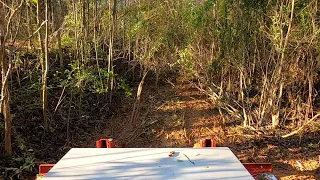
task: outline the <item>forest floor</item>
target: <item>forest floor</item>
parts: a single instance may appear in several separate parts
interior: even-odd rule
[[[104,108],[95,108],[100,112],[94,112],[95,117],[89,114],[78,120],[70,119],[70,131],[64,129],[66,123],[63,119],[58,122],[59,116],[55,120],[51,126],[55,127],[51,133],[45,133],[41,127],[42,120],[39,118],[26,121],[25,119],[15,119],[15,126],[15,138],[14,149],[24,149],[23,157],[26,163],[35,166],[31,172],[21,174],[26,179],[34,179],[36,172],[37,165],[44,163],[56,163],[71,147],[95,147],[95,141],[101,138],[112,138],[121,147],[151,148],[162,147],[193,147],[203,137],[213,138],[219,146],[229,147],[242,162],[265,162],[273,164],[274,174],[280,179],[286,180],[299,179],[320,179],[320,167],[319,163],[320,147],[320,127],[320,122],[305,130],[303,134],[285,138],[281,138],[279,133],[285,134],[293,131],[286,129],[273,131],[255,130],[248,128],[243,128],[241,121],[230,118],[223,119],[214,103],[208,96],[197,89],[193,83],[180,81],[163,83],[157,87],[147,81],[142,92],[142,103],[139,118],[134,122],[130,122],[131,113],[134,102],[134,98],[123,99],[108,110]],[[0,171],[2,165],[10,167],[16,167],[12,164],[8,164],[0,158]],[[21,164],[21,158],[15,158],[16,163]],[[21,165],[17,172],[23,171],[25,166]],[[34,158],[36,162],[26,160]],[[104,112],[113,112],[108,114]],[[0,180],[3,179],[0,174]]]
[[[230,148],[242,162],[269,162],[273,164],[273,173],[280,179],[286,180],[299,179],[320,179],[319,165],[320,145],[320,134],[319,129],[309,129],[308,132],[298,136],[292,136],[285,139],[273,132],[269,132],[257,131],[242,127],[241,122],[226,120],[224,124],[219,112],[215,107],[214,103],[206,95],[202,93],[191,83],[176,82],[178,83],[169,83],[158,87],[147,85],[143,88],[142,107],[140,113],[140,118],[136,122],[130,123],[133,102],[123,104],[116,116],[106,122],[99,132],[89,137],[83,147],[93,147],[96,140],[103,138],[113,138],[118,145],[122,147],[143,147],[147,148],[164,147],[192,147],[199,142],[199,139],[205,137],[213,138],[216,142],[218,146],[226,146]]]

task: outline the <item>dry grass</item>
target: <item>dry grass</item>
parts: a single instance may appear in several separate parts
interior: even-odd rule
[[[149,86],[144,87],[141,115],[135,124],[129,124],[130,112],[123,111],[122,115],[114,118],[106,124],[104,133],[94,137],[97,139],[102,136],[115,138],[121,146],[128,147],[192,147],[197,144],[199,139],[205,137],[209,137],[214,139],[218,146],[227,146],[233,151],[242,162],[269,162],[273,163],[274,169],[274,174],[281,179],[287,180],[296,179],[320,179],[319,174],[315,174],[316,170],[319,166],[317,157],[319,153],[320,145],[320,128],[311,127],[309,131],[302,136],[297,135],[287,138],[281,138],[281,135],[289,132],[289,130],[280,131],[273,131],[265,129],[243,128],[238,120],[233,120],[229,117],[223,125],[222,118],[212,101],[204,94],[200,92],[190,84],[185,84],[181,83],[174,86],[165,85],[160,88]],[[303,164],[300,168],[298,163]],[[125,108],[126,110],[131,108]]]

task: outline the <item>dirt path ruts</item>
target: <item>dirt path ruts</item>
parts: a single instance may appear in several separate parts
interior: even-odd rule
[[[169,84],[157,87],[145,85],[142,97],[142,106],[139,120],[133,124],[129,123],[133,101],[127,101],[123,107],[119,110],[118,115],[107,121],[103,131],[96,134],[89,138],[87,142],[93,146],[96,139],[110,137],[114,138],[117,143],[123,147],[192,147],[201,137],[209,137],[215,139],[218,146],[228,146],[238,157],[243,162],[271,162],[274,166],[274,174],[280,178],[285,180],[298,179],[320,179],[319,175],[315,174],[314,169],[317,165],[317,159],[313,153],[308,151],[295,156],[287,150],[291,142],[282,142],[277,139],[271,140],[262,137],[252,132],[248,132],[238,125],[238,122],[226,122],[228,127],[221,127],[222,118],[214,105],[205,94],[201,93],[191,84],[179,83],[173,86]],[[305,169],[300,169],[295,166],[297,160],[304,165]],[[310,141],[319,141],[316,137]],[[308,156],[309,154],[311,158],[304,158]]]

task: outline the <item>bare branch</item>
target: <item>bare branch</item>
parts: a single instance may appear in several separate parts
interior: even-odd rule
[[[23,4],[24,0],[21,0],[21,1],[17,8],[13,9],[10,10],[12,11],[7,23],[6,34],[4,38],[4,41],[6,41],[9,30],[11,23],[12,19],[17,11]]]
[[[296,134],[303,130],[306,126],[320,116],[320,112],[319,111],[316,115],[303,125],[301,127],[294,131],[288,134],[282,136],[282,138],[286,138]]]
[[[0,4],[1,3],[6,7],[12,11],[14,10],[14,9],[10,7],[5,3],[1,0],[0,0]]]
[[[42,22],[39,28],[35,31],[34,31],[32,35],[31,35],[22,43],[21,44],[14,52],[16,52],[20,50],[26,42],[36,34],[38,33],[38,32],[47,21],[48,20],[46,20]]]

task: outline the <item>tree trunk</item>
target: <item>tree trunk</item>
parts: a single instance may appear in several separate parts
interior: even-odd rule
[[[62,0],[58,0],[54,1],[51,1],[51,5],[52,27],[52,31],[57,31],[57,38],[58,48],[59,60],[61,70],[64,66],[63,57],[62,45],[61,40],[61,32],[62,30],[60,28],[63,22],[62,8],[61,1]]]
[[[42,91],[43,105],[43,106],[44,126],[46,131],[50,130],[49,129],[48,125],[47,108],[47,78],[49,65],[48,50],[48,33],[49,27],[48,20],[48,0],[46,0],[45,3],[45,17],[46,21],[45,32],[45,59],[43,73]]]
[[[31,19],[32,19],[31,13],[31,9],[27,4],[26,7],[26,14],[27,22],[28,36],[31,37],[33,32]],[[28,49],[30,49],[31,51],[32,39],[33,38],[29,38],[28,43]]]
[[[75,59],[78,61],[79,59],[78,60],[79,55],[79,51],[78,38],[78,34],[77,21],[78,17],[77,19],[77,11],[76,2],[77,1],[73,0],[73,11],[74,25],[75,23],[74,30],[74,34],[76,49],[75,55],[76,53]],[[80,63],[78,62],[78,67]]]
[[[86,46],[87,40],[87,23],[86,8],[87,0],[83,0],[82,9],[82,50],[81,55],[82,63],[86,64],[85,63],[85,60],[87,56],[85,55],[87,55],[86,50],[87,50]]]
[[[102,89],[104,89],[104,83],[103,83],[100,71],[100,69],[98,53],[99,42],[98,37],[98,28],[99,30],[98,25],[98,0],[95,0],[94,7],[95,7],[94,10],[94,46],[96,62],[98,71],[99,79],[102,86]]]
[[[150,70],[146,70],[143,72],[143,76],[139,84],[137,92],[136,100],[134,104],[130,122],[133,123],[138,119],[140,113],[141,105],[141,96],[143,87],[145,80],[146,77],[149,71]]]
[[[60,68],[63,68],[64,67],[63,56],[62,46],[61,39],[61,30],[58,30],[57,34],[58,48],[59,57],[60,63]]]
[[[4,16],[3,5],[4,4],[0,3],[0,53],[0,59],[2,74],[2,81],[0,109],[1,113],[4,117],[5,125],[5,150],[6,154],[10,155],[12,154],[11,137],[11,129],[12,123],[10,109],[10,93],[8,85],[8,78],[10,70],[10,61],[8,64],[5,54],[5,44],[6,38],[5,25]]]
[[[42,27],[38,32],[38,36],[41,48],[40,59],[42,71],[42,108],[43,112],[44,124],[45,131],[49,131],[47,113],[46,114],[47,109],[47,77],[48,57],[48,24],[46,21],[45,26],[46,33],[45,38],[45,44],[44,46],[42,31],[41,32]],[[40,7],[43,3],[44,2],[39,0],[37,4],[37,22],[39,27],[40,27],[42,23],[41,20],[41,11]],[[47,21],[48,13],[47,0],[46,0],[45,5],[46,6],[45,11],[45,18]]]
[[[117,0],[115,0],[113,1],[112,16],[112,24],[110,30],[109,50],[108,65],[108,70],[109,74],[111,71],[113,74],[113,49],[114,35],[116,23],[117,8],[116,10],[117,4]],[[114,84],[113,80],[113,76],[110,76],[108,80],[108,84],[111,92],[113,89]],[[111,1],[109,7],[111,10]]]

